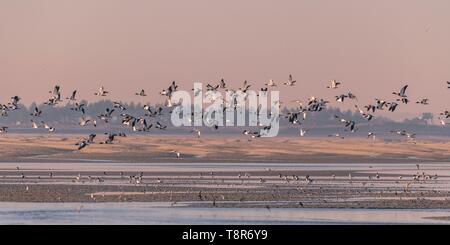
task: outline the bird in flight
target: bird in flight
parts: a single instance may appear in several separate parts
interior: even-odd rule
[[[337,82],[336,80],[332,80],[331,82],[330,80],[330,85],[326,87],[332,89],[337,89],[338,87],[341,83],[342,82]]]
[[[94,93],[94,95],[101,96],[107,96],[107,95],[109,92],[105,90],[103,86],[100,87],[98,92]]]
[[[293,80],[293,79],[292,75],[289,75],[289,78],[287,82],[283,83],[285,85],[290,86],[294,86],[296,82],[296,80]]]
[[[135,93],[135,95],[143,97],[147,96],[144,89],[143,89],[139,92]]]

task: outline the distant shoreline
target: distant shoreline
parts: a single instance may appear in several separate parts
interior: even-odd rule
[[[144,163],[185,162],[200,162],[204,163],[211,162],[222,163],[233,162],[237,163],[241,162],[268,163],[278,162],[295,163],[356,163],[445,162],[450,161],[450,140],[438,139],[417,140],[413,142],[376,140],[355,138],[347,138],[343,140],[339,138],[329,137],[318,138],[300,137],[251,138],[245,135],[222,137],[206,137],[198,138],[194,136],[139,136],[117,137],[116,143],[108,145],[95,143],[78,152],[76,144],[85,135],[50,135],[46,136],[5,134],[0,137],[0,162],[62,162],[140,162]],[[96,142],[104,141],[105,135],[97,135]],[[173,153],[174,149],[181,154],[179,158]]]

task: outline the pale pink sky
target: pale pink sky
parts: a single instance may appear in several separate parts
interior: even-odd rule
[[[413,98],[430,97],[432,105],[427,108],[435,112],[450,108],[450,90],[446,89],[445,82],[450,79],[450,0],[384,0],[376,1],[354,0],[304,0],[239,0],[217,1],[211,0],[169,1],[165,0],[0,0],[0,103],[6,103],[12,95],[20,95],[25,103],[47,100],[49,89],[56,83],[61,84],[65,93],[78,88],[81,99],[94,99],[93,94],[102,83],[111,93],[111,98],[127,101],[133,100],[146,102],[131,95],[142,87],[154,96],[149,100],[162,99],[156,94],[173,80],[179,81],[181,88],[191,88],[194,81],[215,82],[223,77],[236,86],[246,79],[261,87],[268,78],[283,83],[291,72],[299,83],[293,89],[281,89],[282,100],[305,99],[309,96],[329,97],[339,92],[324,89],[330,79],[342,80],[345,86],[338,91],[345,92],[350,90],[358,96],[361,106],[378,97],[392,100],[392,91],[397,90],[407,81],[410,85],[409,95]],[[400,108],[399,115],[425,109],[415,105]]]

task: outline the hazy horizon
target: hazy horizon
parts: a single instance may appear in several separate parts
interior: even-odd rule
[[[161,102],[164,98],[157,93],[167,87],[172,80],[178,81],[181,89],[189,90],[195,82],[216,83],[222,78],[230,82],[230,86],[237,87],[245,80],[250,81],[258,91],[268,79],[274,79],[280,85],[291,73],[298,82],[294,88],[281,87],[281,100],[305,99],[312,95],[329,99],[338,94],[350,91],[358,96],[358,105],[372,104],[374,98],[393,100],[392,92],[409,83],[408,94],[413,101],[407,105],[401,105],[395,113],[376,113],[385,116],[402,117],[428,111],[438,113],[447,109],[449,90],[444,83],[450,79],[450,2],[444,0],[426,1],[349,1],[282,1],[256,0],[219,2],[202,0],[184,1],[120,1],[116,0],[76,1],[55,0],[29,1],[2,0],[0,6],[0,103],[7,103],[12,95],[21,95],[25,104],[44,102],[49,96],[48,92],[56,84],[62,85],[64,98],[75,89],[79,91],[79,99],[99,100],[93,95],[101,84],[111,93],[108,99],[141,102]],[[325,88],[333,78],[343,82],[342,88],[333,91]],[[143,99],[133,95],[142,88],[150,95]],[[414,101],[429,97],[430,105],[416,105]],[[354,103],[339,104],[333,101],[332,106],[351,109]]]

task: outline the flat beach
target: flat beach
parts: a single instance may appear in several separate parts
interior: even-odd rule
[[[188,136],[128,137],[119,138],[116,144],[108,145],[94,144],[79,152],[74,144],[81,137],[76,135],[48,136],[7,135],[0,137],[0,202],[88,203],[111,202],[167,202],[173,205],[184,203],[191,207],[256,208],[392,208],[405,209],[434,208],[439,209],[450,208],[450,167],[447,163],[450,156],[450,143],[444,140],[427,140],[414,142],[353,139],[315,138],[264,138],[249,140],[245,138],[198,138]],[[181,152],[179,159],[172,150]]]
[[[262,163],[266,162],[295,163],[304,163],[319,162],[326,163],[353,162],[358,163],[373,162],[377,163],[388,162],[437,162],[450,160],[450,141],[444,139],[407,141],[391,141],[350,138],[344,140],[337,138],[308,138],[294,137],[258,138],[250,140],[246,137],[204,137],[199,139],[191,136],[139,136],[119,137],[115,144],[106,145],[93,144],[79,152],[74,144],[83,137],[78,135],[31,136],[10,134],[0,136],[0,162],[66,162],[95,161],[156,163],[173,162],[212,162],[233,163],[245,162]],[[177,158],[173,151],[181,152],[181,157]]]

